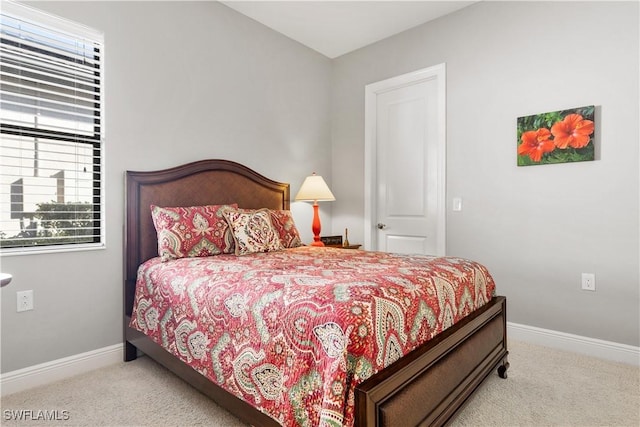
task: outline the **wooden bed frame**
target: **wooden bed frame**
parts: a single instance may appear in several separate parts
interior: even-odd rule
[[[160,363],[243,421],[256,426],[278,426],[277,422],[207,379],[156,344],[143,334],[129,327],[134,298],[137,269],[141,263],[157,255],[157,237],[150,213],[150,205],[169,206],[188,206],[237,203],[242,208],[255,208],[290,209],[289,185],[271,180],[238,163],[224,160],[204,160],[165,170],[145,172],[127,172],[126,179],[125,255],[124,270],[124,361],[134,360],[140,351]],[[506,379],[509,366],[506,331],[506,298],[494,297],[491,302],[412,352],[360,384],[355,390],[356,427],[371,426],[443,425],[447,423],[488,375],[497,367],[499,376]]]

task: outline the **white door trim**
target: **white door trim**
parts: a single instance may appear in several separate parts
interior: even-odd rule
[[[438,86],[438,145],[437,173],[438,181],[438,196],[437,254],[441,256],[446,255],[446,114],[446,67],[444,63],[398,76],[374,83],[365,86],[365,148],[364,171],[365,184],[364,193],[364,248],[370,250],[377,247],[377,234],[375,230],[376,196],[377,192],[375,188],[377,172],[376,151],[376,129],[377,115],[376,98],[378,94],[427,80],[436,78]]]

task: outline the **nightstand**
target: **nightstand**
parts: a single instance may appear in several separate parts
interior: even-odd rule
[[[362,246],[359,244],[351,244],[346,246],[340,245],[326,245],[327,247],[331,247],[343,249],[358,249]]]

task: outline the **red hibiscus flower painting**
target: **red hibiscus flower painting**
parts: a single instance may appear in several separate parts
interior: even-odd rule
[[[585,161],[594,160],[594,143],[593,139],[595,128],[594,117],[595,105],[522,117],[517,118],[517,166]]]

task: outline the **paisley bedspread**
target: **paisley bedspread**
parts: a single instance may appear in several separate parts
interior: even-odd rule
[[[332,248],[299,247],[294,249],[237,257],[233,255],[178,259],[166,262],[154,257],[139,267],[132,325],[206,377],[286,426],[348,426],[353,424],[355,386],[489,301],[494,293],[494,281],[484,266],[465,259],[450,257],[413,256]]]

